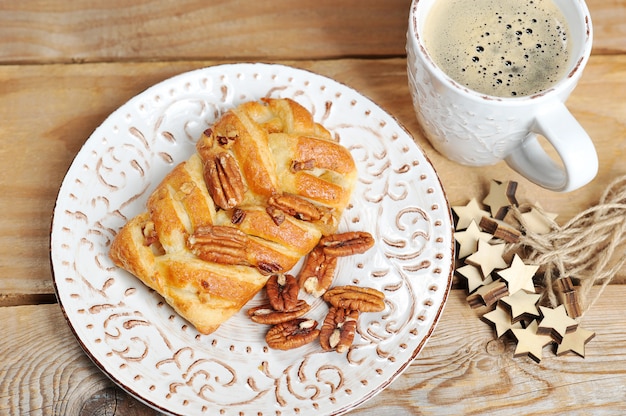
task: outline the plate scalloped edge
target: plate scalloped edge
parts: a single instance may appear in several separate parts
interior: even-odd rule
[[[69,169],[58,193],[51,230],[50,256],[55,290],[66,320],[84,351],[104,373],[133,396],[160,411],[171,414],[303,415],[343,414],[380,392],[403,372],[422,349],[434,329],[445,304],[452,283],[454,251],[452,218],[444,190],[432,165],[405,128],[372,101],[337,81],[305,70],[274,64],[230,64],[198,69],[169,78],[140,93],[110,115],[88,138]],[[226,110],[242,102],[266,97],[291,97],[303,105],[354,155],[360,178],[352,202],[342,218],[340,230],[368,230],[377,240],[370,252],[339,262],[336,284],[356,284],[375,287],[385,293],[387,308],[380,314],[362,314],[354,345],[347,354],[324,353],[314,344],[284,353],[271,350],[264,344],[264,327],[250,322],[242,311],[209,336],[201,335],[136,278],[114,267],[107,256],[108,247],[117,230],[131,217],[143,210],[146,197],[166,173],[193,153],[196,137]],[[310,316],[320,321],[327,310],[323,301],[308,299],[313,306]],[[261,301],[259,296],[251,301],[250,306]]]

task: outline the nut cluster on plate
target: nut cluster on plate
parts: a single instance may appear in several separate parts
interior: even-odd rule
[[[274,274],[268,280],[265,289],[268,299],[268,303],[250,309],[246,312],[252,321],[262,324],[272,325],[266,335],[266,341],[269,347],[274,349],[287,350],[299,347],[318,339],[323,350],[341,353],[347,351],[352,344],[357,328],[359,314],[366,312],[379,312],[385,309],[384,294],[376,289],[351,285],[331,287],[334,279],[338,258],[363,253],[374,245],[374,238],[368,232],[347,232],[323,237],[315,248],[307,257],[297,277],[290,274]],[[298,298],[301,290],[317,298],[322,297],[329,305],[329,310],[320,329],[317,321],[303,317],[312,308],[305,300]]]

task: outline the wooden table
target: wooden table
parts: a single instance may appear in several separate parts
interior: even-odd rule
[[[538,203],[564,221],[596,203],[610,180],[626,173],[626,1],[588,0],[595,27],[595,48],[585,73],[567,105],[593,138],[599,152],[600,170],[596,179],[585,188],[566,194],[554,194],[532,185],[502,164],[485,168],[469,168],[453,164],[436,153],[421,134],[411,106],[405,70],[405,34],[410,0],[237,1],[163,0],[94,2],[86,0],[52,2],[0,0],[0,130],[2,139],[0,173],[0,297],[0,414],[109,415],[146,415],[156,413],[120,390],[90,362],[72,335],[54,296],[49,260],[49,235],[51,216],[57,192],[68,166],[90,133],[116,108],[149,86],[181,72],[225,62],[276,62],[310,70],[350,85],[391,113],[411,132],[437,169],[452,206],[485,196],[491,179],[519,181],[518,199]],[[539,364],[527,358],[512,358],[512,344],[494,344],[493,330],[467,305],[465,289],[456,282],[438,326],[428,344],[408,370],[380,394],[353,411],[352,415],[467,414],[624,414],[626,410],[626,301],[626,274],[622,271],[580,323],[597,334],[586,347],[586,357],[546,353]]]

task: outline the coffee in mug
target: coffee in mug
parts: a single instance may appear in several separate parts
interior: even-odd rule
[[[590,14],[584,0],[412,0],[407,35],[407,74],[414,108],[423,132],[435,149],[451,160],[468,166],[487,166],[503,161],[531,181],[547,189],[564,192],[579,188],[593,179],[598,171],[598,158],[591,138],[564,104],[581,77],[591,52],[593,34]],[[554,160],[544,149],[545,142],[554,149]]]
[[[563,77],[568,67],[571,47],[568,38],[569,31],[565,17],[552,1],[530,0],[440,0],[433,5],[424,26],[424,44],[436,64],[454,80],[475,91],[492,96],[509,97],[532,95],[547,89]]]

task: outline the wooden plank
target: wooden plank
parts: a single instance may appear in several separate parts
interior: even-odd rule
[[[383,392],[350,414],[362,416],[432,414],[547,414],[584,412],[618,414],[625,409],[626,355],[623,346],[626,341],[626,329],[622,322],[623,310],[616,307],[626,297],[626,286],[618,285],[608,288],[598,303],[584,316],[581,325],[597,334],[586,347],[586,358],[570,355],[556,356],[546,347],[542,361],[538,364],[528,358],[513,358],[513,344],[496,342],[491,328],[479,319],[466,303],[464,290],[456,290],[452,292],[436,330],[415,362]],[[73,337],[58,305],[0,307],[0,320],[8,336],[0,337],[0,414],[25,414],[31,412],[46,414],[105,414],[91,411],[95,408],[104,408],[113,405],[133,409],[115,414],[134,415],[151,415],[155,413],[119,391],[89,360]]]
[[[0,0],[0,62],[79,62],[140,60],[217,59],[224,57],[247,60],[270,59],[305,59],[356,56],[384,56],[403,55],[410,0],[343,0],[340,5],[334,0],[278,0],[267,2],[253,0],[221,1],[186,0],[182,1],[154,0],[135,2],[112,0],[106,2],[106,7],[89,0],[78,0],[70,2],[53,2]]]
[[[62,65],[0,66],[0,115],[3,143],[0,152],[1,160],[12,162],[0,164],[0,244],[0,305],[14,305],[22,302],[37,303],[41,299],[26,300],[23,295],[53,294],[48,258],[49,228],[56,195],[67,168],[85,140],[107,115],[133,96],[155,83],[180,72],[218,63],[214,61],[179,62],[166,63],[135,63]],[[472,197],[481,198],[488,194],[490,179],[519,181],[517,197],[520,202],[539,202],[547,211],[559,213],[558,221],[566,221],[598,200],[605,187],[617,176],[626,174],[626,168],[623,163],[626,151],[626,127],[622,121],[626,110],[626,56],[593,56],[580,84],[568,102],[570,109],[592,136],[599,152],[600,170],[598,177],[588,186],[568,194],[556,194],[531,184],[512,171],[503,163],[483,168],[469,168],[452,163],[434,151],[422,135],[414,114],[407,85],[405,63],[403,58],[380,60],[352,59],[340,60],[283,62],[328,76],[357,89],[394,115],[412,134],[431,160],[439,174],[451,205],[466,204]]]
[[[586,3],[589,8],[593,25],[594,37],[594,49],[593,53],[604,54],[611,54],[624,53],[626,46],[624,42],[626,34],[626,3],[622,0],[587,0]]]
[[[139,2],[108,0],[105,8],[90,0],[60,1],[53,2],[0,0],[0,63],[125,61],[211,59],[267,60],[288,59],[309,59],[368,56],[403,56],[411,0],[345,0],[340,3],[330,0],[277,0],[270,2],[249,0],[208,2],[200,0],[171,1],[165,0],[150,0]],[[609,54],[624,52],[626,48],[626,3],[618,1],[588,0],[595,28],[594,53]]]

